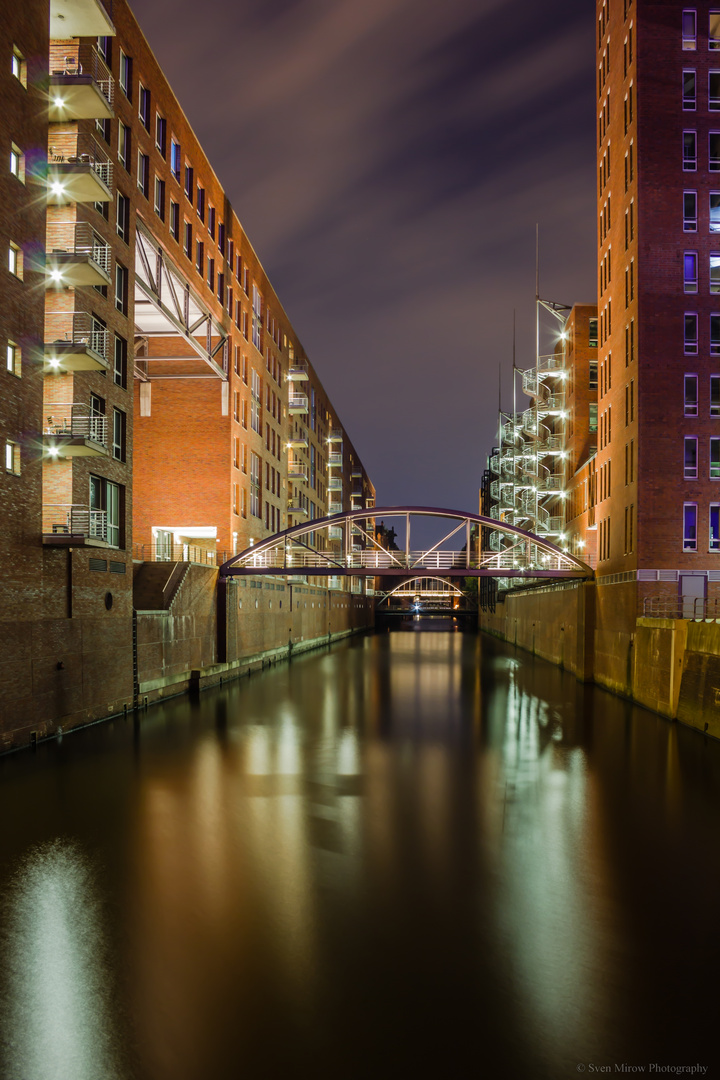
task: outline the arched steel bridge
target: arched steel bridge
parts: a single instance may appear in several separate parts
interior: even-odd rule
[[[377,598],[378,607],[392,598],[399,599],[405,599],[418,597],[422,599],[466,599],[466,594],[454,584],[446,579],[439,577],[415,576],[402,582]]]
[[[437,575],[445,577],[562,578],[593,578],[594,571],[579,559],[544,539],[509,524],[475,514],[435,507],[397,506],[352,510],[296,526],[276,534],[241,552],[220,567],[221,579],[244,575],[363,576],[367,577]],[[442,520],[442,530],[451,522],[451,527],[433,545],[414,548],[411,542],[413,521],[433,518]],[[388,550],[376,539],[375,522],[399,520],[404,533],[404,545],[402,550]],[[500,535],[499,550],[485,550],[480,547],[480,529]]]

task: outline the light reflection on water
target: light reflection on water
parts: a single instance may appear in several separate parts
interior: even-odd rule
[[[472,1052],[479,1072],[503,1078],[574,1076],[577,1062],[649,1061],[665,1052],[703,1053],[704,1041],[691,1025],[714,991],[705,969],[720,940],[712,925],[683,917],[689,896],[710,912],[720,904],[718,861],[708,858],[717,836],[720,748],[498,643],[469,634],[422,633],[378,635],[304,657],[192,701],[174,701],[116,728],[97,728],[1,765],[0,819],[16,821],[11,852],[0,839],[0,870],[24,853],[23,873],[4,887],[11,913],[5,942],[13,958],[5,1004],[6,1030],[22,1032],[9,1049],[32,1045],[36,1063],[52,1052],[80,1055],[72,1080],[115,1075],[103,995],[98,903],[112,899],[116,916],[108,981],[122,977],[123,1019],[112,1017],[121,1038],[132,1046],[138,1080],[193,1080],[208,1077],[467,1075],[457,1063]],[[39,819],[78,839],[75,847],[37,847]],[[106,1065],[84,1065],[88,1047],[108,1055]],[[45,1026],[40,1019],[59,995],[64,1003]],[[6,1074],[36,1080],[43,1071],[14,1072],[17,1055]],[[88,871],[89,862],[108,868],[102,879]],[[37,972],[55,971],[53,990]]]
[[[14,1080],[109,1080],[120,1077],[114,1051],[108,989],[109,975],[106,963],[102,924],[92,872],[80,850],[70,843],[60,840],[30,851],[19,868],[6,895],[3,912],[2,941],[3,995],[3,1075]]]

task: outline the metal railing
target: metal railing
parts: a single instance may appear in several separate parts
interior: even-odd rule
[[[288,395],[288,410],[300,410],[307,412],[309,404],[308,394],[296,393]]]
[[[341,452],[333,451],[328,452],[328,466],[333,468],[342,467],[343,461],[343,456]]]
[[[342,443],[343,439],[343,434],[342,429],[335,428],[331,428],[328,433],[328,442],[333,443]]]
[[[86,222],[70,221],[66,222],[47,222],[46,246],[49,257],[53,254],[71,254],[76,256],[89,258],[106,273],[110,274],[111,260],[111,249],[107,242]]]
[[[51,175],[54,166],[72,165],[77,166],[89,166],[95,171],[108,189],[112,190],[113,164],[104,150],[91,134],[74,131],[59,131],[51,128],[51,143],[48,148],[48,164]]]
[[[290,479],[307,481],[308,477],[308,467],[304,464],[298,461],[288,461],[288,478]]]
[[[69,344],[86,346],[102,357],[105,361],[109,363],[109,332],[93,319],[89,312],[75,311],[71,312],[50,312],[46,314],[45,325],[45,344],[62,346]]]
[[[133,544],[133,561],[148,562],[190,562],[208,566],[219,566],[232,557],[230,553],[213,551],[198,545],[171,542],[158,544]]]
[[[666,596],[659,596],[643,597],[639,612],[644,618],[668,619],[683,619],[693,621],[715,621],[720,619],[720,598],[709,598],[684,595]]]
[[[107,512],[103,510],[92,509],[81,504],[44,504],[42,510],[42,533],[46,535],[63,536],[81,536],[99,540],[107,541]]]
[[[466,551],[435,550],[390,552],[383,549],[355,549],[343,553],[317,552],[301,547],[279,545],[253,554],[249,553],[244,557],[242,565],[249,570],[260,572],[264,569],[283,570],[290,574],[300,571],[331,570],[340,563],[346,570],[438,571],[469,568]],[[541,553],[536,544],[531,545],[530,553],[517,551],[514,546],[498,547],[492,537],[497,534],[491,534],[491,550],[471,555],[469,569],[485,568],[494,569],[537,569],[555,571],[574,569],[568,556],[563,553]]]
[[[51,76],[86,78],[91,77],[108,103],[112,107],[114,100],[114,80],[109,69],[97,50],[89,41],[76,41],[75,42],[51,43],[49,50],[49,68]]]
[[[343,482],[341,478],[337,477],[329,477],[327,484],[327,489],[331,491],[341,491],[343,487]]]
[[[89,406],[83,403],[59,403],[53,402],[46,405],[48,412],[45,418],[43,430],[45,434],[57,436],[68,436],[74,438],[88,439],[105,446],[107,438],[107,417],[103,414],[92,412]]]
[[[288,381],[306,381],[309,377],[307,365],[296,363],[290,365],[287,372],[287,377]]]

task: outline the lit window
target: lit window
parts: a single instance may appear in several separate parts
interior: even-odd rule
[[[696,84],[696,74],[695,70],[684,70],[682,76],[682,105],[684,110],[695,110],[696,106],[697,93]]]
[[[180,181],[181,163],[181,148],[179,143],[174,139],[171,140],[171,158],[170,162],[172,175],[178,182]]]
[[[688,551],[693,551],[697,550],[697,504],[691,503],[685,503],[683,509],[683,550]]]
[[[720,252],[711,252],[709,258],[709,289],[710,293],[720,293]]]
[[[684,439],[684,479],[697,479],[698,473],[697,444],[697,437],[687,435]]]
[[[19,444],[11,441],[6,441],[5,446],[5,467],[6,471],[19,476],[21,470],[20,465],[20,449]]]
[[[682,14],[682,46],[683,50],[694,51],[697,47],[697,18],[695,10],[685,9]]]
[[[598,429],[598,406],[597,402],[589,402],[589,433],[597,433]]]
[[[696,252],[684,252],[683,271],[684,289],[685,293],[696,293],[698,289],[698,257]]]
[[[11,274],[22,280],[23,274],[23,260],[22,251],[18,245],[10,242],[8,250],[8,268]]]
[[[712,9],[709,13],[709,23],[708,46],[709,50],[716,50],[720,49],[720,11]]]
[[[686,313],[684,317],[684,350],[686,354],[697,354],[698,348],[698,318],[697,314],[691,313]]]
[[[709,441],[710,442],[709,451],[709,474],[710,478],[715,480],[720,479],[720,437],[711,437]]]
[[[27,70],[25,58],[16,45],[13,48],[11,63],[11,68],[12,74],[26,89],[27,85]]]
[[[12,143],[10,154],[10,173],[23,183],[25,182],[25,155],[16,144]]]
[[[698,376],[695,374],[686,374],[684,377],[684,414],[687,416],[697,416],[698,412]]]
[[[6,370],[17,377],[21,377],[22,357],[20,345],[8,340],[6,354]]]
[[[696,171],[697,167],[697,135],[696,131],[687,130],[683,132],[683,171]]]
[[[709,551],[720,551],[720,504],[711,504],[709,508],[709,525],[710,529],[709,542]]]

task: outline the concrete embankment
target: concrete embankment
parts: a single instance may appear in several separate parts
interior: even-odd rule
[[[720,738],[720,624],[714,621],[702,622],[680,619],[650,619],[637,616],[638,602],[636,583],[624,582],[606,585],[584,582],[549,589],[508,594],[493,613],[480,612],[480,628],[569,670],[581,681],[591,681],[665,716]]]

